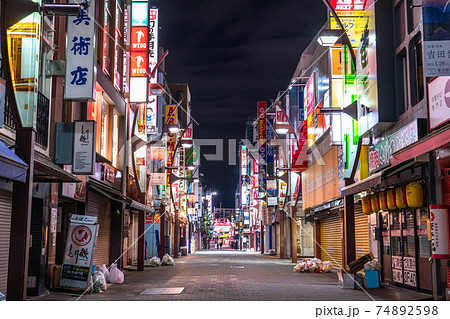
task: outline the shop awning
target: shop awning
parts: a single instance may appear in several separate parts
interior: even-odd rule
[[[383,171],[381,171],[374,174],[367,178],[355,183],[348,186],[342,188],[341,191],[341,196],[345,196],[358,193],[365,190],[375,186],[381,184],[381,180]]]
[[[25,182],[26,180],[28,165],[19,157],[4,144],[0,140],[0,176],[8,179],[21,182]]]
[[[111,200],[126,204],[129,204],[130,200],[130,199],[123,195],[120,191],[106,185],[92,178],[89,178],[88,185],[89,189],[94,190],[94,191],[103,195]]]
[[[63,169],[41,154],[35,151],[34,161],[34,165],[33,182],[65,182],[76,183],[81,182],[78,178]]]
[[[128,207],[139,210],[146,212],[152,213],[155,211],[154,208],[151,207],[141,203],[131,199],[130,200],[129,204],[128,202],[127,205]]]
[[[395,165],[414,158],[431,151],[445,146],[450,143],[450,125],[448,125],[432,133],[423,138],[407,147],[393,154],[392,165]]]

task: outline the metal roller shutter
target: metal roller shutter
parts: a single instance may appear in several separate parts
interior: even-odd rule
[[[110,200],[104,196],[91,191],[88,194],[88,200],[87,215],[97,217],[99,227],[95,250],[94,255],[94,259],[93,264],[99,266],[103,264],[109,265],[110,237],[110,225],[111,221],[110,214]]]
[[[368,216],[363,213],[361,204],[355,204],[355,239],[356,255],[356,259],[357,259],[370,252],[369,235],[369,225]]]
[[[9,252],[10,234],[11,216],[12,208],[12,194],[4,191],[0,191],[0,292],[6,295],[8,271]]]
[[[342,249],[342,245],[343,231],[342,227],[341,218],[339,214],[334,214],[320,221],[320,231],[321,257],[322,261],[330,261],[333,263],[333,267],[338,269],[343,266]]]

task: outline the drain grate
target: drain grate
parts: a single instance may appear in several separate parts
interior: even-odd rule
[[[180,294],[184,289],[184,287],[174,287],[172,288],[150,288],[146,289],[139,294],[141,295],[163,295]]]

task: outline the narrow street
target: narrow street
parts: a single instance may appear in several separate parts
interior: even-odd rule
[[[367,293],[361,290],[343,289],[339,288],[336,273],[324,273],[320,274],[300,273],[293,272],[293,264],[288,260],[284,260],[266,255],[224,249],[199,251],[193,254],[175,259],[175,266],[146,267],[144,272],[130,270],[125,272],[125,280],[123,284],[115,284],[108,286],[107,292],[86,294],[81,297],[64,292],[54,292],[30,300],[93,301],[269,301],[306,301],[313,300],[318,301],[327,300],[338,301],[427,300],[431,296],[409,290],[391,286],[387,286],[377,289],[369,289]]]

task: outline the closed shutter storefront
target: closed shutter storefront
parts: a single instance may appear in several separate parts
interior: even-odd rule
[[[10,233],[11,216],[12,208],[12,194],[4,191],[0,191],[0,292],[6,295],[8,270],[9,253]]]
[[[450,168],[446,168],[442,170],[444,170],[444,175],[443,173],[444,178],[442,182],[443,187],[442,192],[443,205],[447,205],[448,208],[450,205]],[[450,289],[450,260],[447,260],[446,273],[446,287]],[[448,239],[450,244],[450,223],[447,225],[449,233],[449,237]],[[450,245],[449,246],[449,255],[450,253]]]
[[[92,191],[88,192],[87,215],[96,217],[99,225],[98,233],[94,255],[94,259],[93,264],[100,266],[103,264],[109,266],[110,237],[110,225],[111,221],[110,214],[110,200],[106,197],[102,195]]]
[[[321,261],[331,261],[333,264],[333,268],[337,269],[341,268],[343,264],[342,251],[342,239],[343,234],[342,227],[341,218],[339,214],[333,214],[328,217],[320,221],[320,229]]]
[[[357,259],[370,252],[369,233],[369,224],[368,215],[366,215],[362,212],[362,208],[361,204],[355,204],[355,239],[356,255],[356,259]]]

